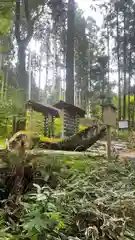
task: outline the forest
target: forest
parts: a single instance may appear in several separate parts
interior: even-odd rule
[[[134,131],[135,123],[135,0],[129,0],[93,0],[89,1],[87,8],[88,17],[81,8],[78,0],[0,0],[0,240],[97,240],[135,240],[134,220],[135,198],[134,182],[135,170],[134,162],[135,158],[134,145],[135,135]],[[45,130],[42,125],[46,122],[38,112],[33,117],[37,136],[21,139],[16,135],[16,144],[13,137],[14,121],[26,121],[27,126],[26,105],[28,101],[48,106],[53,106],[53,111],[57,117],[55,104],[61,101],[76,107],[83,114],[95,124],[87,128],[83,124],[79,125],[77,134],[64,139],[60,139],[60,132],[61,122],[56,119],[55,124],[55,131],[59,141],[57,145],[54,138],[45,138]],[[99,144],[96,150],[97,155],[87,155],[86,150],[94,144],[99,138],[95,138],[94,131],[98,137],[103,138],[100,144],[106,142],[106,127],[101,125],[103,118],[103,105],[112,104],[116,109],[117,121],[128,120],[129,132],[120,132],[124,137],[124,141],[133,153],[133,157],[122,158],[119,154],[113,152],[109,160],[98,152]],[[73,152],[65,155],[53,154],[52,147],[56,150],[69,150]],[[47,154],[44,150],[39,151],[39,147],[44,149],[50,146],[51,154]],[[9,151],[9,139],[13,139],[11,143],[13,149]],[[85,153],[79,155],[75,154],[76,149]],[[102,20],[100,27],[97,20],[100,16]],[[100,122],[97,135],[96,122]],[[34,150],[29,147],[34,142]],[[91,131],[89,136],[87,130]],[[120,139],[116,139],[118,144]],[[54,120],[52,116],[52,125]]]
[[[113,102],[118,109],[118,119],[129,119],[132,126],[134,122],[134,56],[134,1],[128,1],[128,4],[123,1],[102,3],[98,5],[90,3],[90,10],[97,12],[97,19],[99,8],[103,17],[103,23],[100,28],[91,16],[85,17],[82,10],[78,7],[77,3],[71,3],[72,6],[68,5],[66,1],[51,1],[47,3],[36,1],[33,5],[26,3],[22,4],[18,2],[17,5],[9,1],[4,0],[1,4],[0,15],[2,24],[0,28],[1,40],[1,100],[5,100],[6,104],[9,100],[13,108],[13,113],[19,112],[23,100],[34,100],[38,102],[53,104],[60,99],[66,99],[74,103],[78,106],[86,110],[88,116],[95,117],[100,117],[100,105],[107,102]],[[29,92],[29,82],[31,82],[31,89]],[[16,102],[16,97],[20,100]],[[69,23],[74,22],[74,25]],[[69,71],[66,69],[73,69]]]

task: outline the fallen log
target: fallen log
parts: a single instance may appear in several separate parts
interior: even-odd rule
[[[106,129],[104,126],[99,132],[99,133],[94,136],[87,139],[81,140],[78,142],[70,142],[67,145],[66,141],[65,143],[61,142],[57,143],[52,143],[48,142],[46,143],[42,143],[41,148],[44,149],[45,149],[45,151],[37,149],[33,150],[29,150],[25,152],[25,158],[26,162],[29,162],[35,158],[39,156],[39,157],[41,156],[50,154],[52,150],[52,154],[57,155],[58,152],[58,154],[60,153],[61,155],[63,150],[63,154],[67,154],[68,151],[72,155],[72,153],[74,152],[83,152],[87,150],[89,148],[97,141],[106,135]],[[9,163],[9,154],[13,152],[12,150],[2,149],[0,149],[0,159],[3,160],[3,163]],[[71,153],[72,150],[73,152]],[[56,152],[57,150],[57,154]],[[66,153],[64,153],[65,151]],[[48,151],[49,150],[51,151]],[[90,154],[91,156],[91,153]]]
[[[27,157],[29,160],[32,160],[36,158],[37,159],[41,157],[45,157],[49,155],[52,156],[63,156],[61,155],[70,156],[88,156],[95,157],[102,156],[106,157],[106,153],[102,151],[100,152],[93,152],[89,151],[83,152],[75,151],[71,151],[55,150],[46,150],[42,149],[38,150],[35,149],[31,150],[30,150],[26,153],[28,154]]]
[[[75,137],[73,142],[72,137],[66,141],[62,141],[57,143],[45,142],[40,142],[40,148],[45,149],[59,150],[68,151],[77,151],[82,152],[80,151],[85,151],[89,148],[97,141],[103,137],[105,136],[106,132],[106,127],[102,127],[100,131],[94,136],[90,137],[87,139],[82,140],[81,138],[77,138],[75,142]]]
[[[99,131],[100,132],[96,134],[96,135],[89,138],[85,140],[83,140],[80,142],[80,146],[77,147],[78,151],[83,152],[81,151],[85,151],[89,148],[95,143],[103,137],[105,136],[106,132],[106,127],[104,127]]]
[[[69,156],[93,156],[91,157],[100,156],[106,156],[106,155],[102,150],[101,153],[92,151],[77,151],[79,150],[73,151],[56,150],[44,149],[32,149],[34,150],[30,150],[26,151],[26,162],[28,162],[28,164],[35,159],[42,157],[49,156],[47,155],[56,156],[64,155]],[[4,164],[5,160],[4,151],[2,150],[0,150],[0,152],[3,152],[1,160],[3,160],[3,161],[0,165],[0,175],[2,175],[2,171],[5,176],[5,172],[9,172],[8,168],[8,164]],[[11,152],[9,151],[8,153],[10,154]]]
[[[18,149],[22,143],[23,142],[25,146],[25,150],[34,148],[35,147],[40,145],[41,147],[43,144],[43,148],[48,149],[59,149],[61,148],[60,145],[74,145],[74,141],[75,142],[79,144],[79,143],[83,138],[87,138],[88,134],[91,135],[93,135],[94,130],[97,129],[97,125],[93,125],[93,126],[88,127],[85,129],[70,137],[68,137],[59,142],[51,143],[47,141],[46,142],[42,141],[40,141],[40,137],[30,133],[26,131],[21,131],[16,133],[8,140],[7,144],[8,144],[7,148],[11,150],[14,149]]]
[[[107,127],[102,127],[98,133],[96,133],[98,128],[98,125],[95,125],[88,127],[85,129],[70,137],[63,139],[62,141],[56,142],[41,141],[39,138],[31,135],[31,136],[26,132],[19,132],[14,135],[9,141],[9,150],[15,150],[21,152],[21,155],[23,155],[23,152],[24,152],[29,149],[33,149],[34,147],[38,147],[44,149],[56,150],[71,151],[84,151],[88,148],[92,146],[95,142],[104,136],[105,136],[106,128]],[[24,151],[20,151],[21,148]]]

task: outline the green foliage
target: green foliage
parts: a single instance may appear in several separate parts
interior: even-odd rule
[[[134,97],[132,94],[129,99],[128,95],[126,95],[126,119],[128,119],[128,109],[130,104],[130,115],[131,117],[133,113],[134,116]],[[118,103],[119,99],[117,95],[113,97],[113,103],[116,107],[118,110]],[[121,96],[121,107],[123,110],[123,102],[122,99],[123,101],[123,96]]]
[[[26,195],[22,200],[20,204],[22,210],[19,214],[20,225],[14,222],[10,222],[9,228],[6,228],[6,223],[2,217],[5,210],[1,210],[1,228],[4,234],[2,239],[37,239],[56,239],[76,239],[85,240],[86,238],[92,240],[104,240],[108,239],[117,240],[123,240],[134,239],[135,233],[134,225],[135,211],[134,195],[135,179],[135,170],[133,164],[115,161],[108,161],[102,158],[77,157],[54,157],[48,156],[47,158],[35,159],[37,169],[41,171],[43,178],[47,179],[51,176],[55,176],[54,181],[57,179],[57,186],[55,190],[51,188],[46,184],[43,188],[35,184],[36,191]]]
[[[23,103],[23,94],[19,89],[11,88],[13,87],[8,87],[7,92],[7,99],[3,98],[3,93],[1,93],[0,106],[0,137],[7,137],[11,134],[12,130],[12,126],[13,116],[23,117],[24,104]]]
[[[0,37],[1,35],[4,36],[8,35],[11,28],[12,22],[13,24],[13,8],[14,6],[13,1],[8,1],[4,0],[6,1],[2,1],[2,3],[0,3],[0,23],[1,21],[0,28]]]
[[[120,130],[122,131],[118,130],[119,131],[115,130],[112,134],[112,138],[114,135],[115,139],[123,140],[121,141],[126,141],[127,142],[129,138],[130,134],[128,130],[122,130],[124,131]]]
[[[104,47],[104,41],[100,41],[98,34],[99,28],[96,24],[96,21],[92,17],[84,18],[83,13],[80,9],[76,9],[75,28],[75,79],[77,91],[81,91],[80,92],[80,97],[81,99],[79,103],[81,107],[87,110],[89,100],[91,103],[91,112],[93,116],[100,115],[98,105],[104,102],[108,102],[112,100],[112,91],[113,83],[108,83],[107,74],[108,70],[107,66],[108,62],[108,58],[105,54]]]
[[[55,238],[55,235],[59,233],[65,226],[63,220],[62,214],[60,213],[57,205],[58,201],[58,200],[49,188],[45,187],[41,188],[37,185],[34,186],[37,188],[37,193],[33,194],[31,194],[28,198],[27,202],[24,203],[25,210],[26,212],[23,216],[23,221],[22,225],[25,233],[26,230],[28,233],[28,237],[30,237],[34,235],[39,235],[42,233],[46,239]]]
[[[32,117],[31,122],[32,130],[40,135],[43,135],[44,133],[44,118],[43,114],[33,111],[32,113]]]

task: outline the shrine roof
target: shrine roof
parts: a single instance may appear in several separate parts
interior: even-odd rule
[[[67,103],[64,101],[60,100],[59,102],[54,105],[53,106],[59,109],[66,109],[69,113],[70,114],[75,115],[79,115],[80,117],[84,117],[85,113],[86,112],[82,109],[74,105]]]
[[[44,115],[50,115],[55,117],[59,117],[60,115],[60,110],[55,107],[52,106],[47,104],[43,105],[39,103],[37,103],[33,101],[31,101],[29,100],[26,104],[26,108],[29,106],[31,106],[34,111],[42,113]]]

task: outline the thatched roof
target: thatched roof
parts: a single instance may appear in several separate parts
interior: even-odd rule
[[[69,104],[61,100],[62,101],[60,101],[53,106],[59,109],[65,109],[70,113],[68,114],[74,115],[72,116],[78,115],[83,118],[85,114],[85,111],[82,109],[78,107],[71,104]]]
[[[43,105],[39,103],[34,102],[29,100],[26,104],[26,108],[28,108],[30,105],[34,111],[42,113],[44,115],[50,115],[55,117],[59,117],[60,115],[60,110],[52,106],[47,104],[45,105]]]

